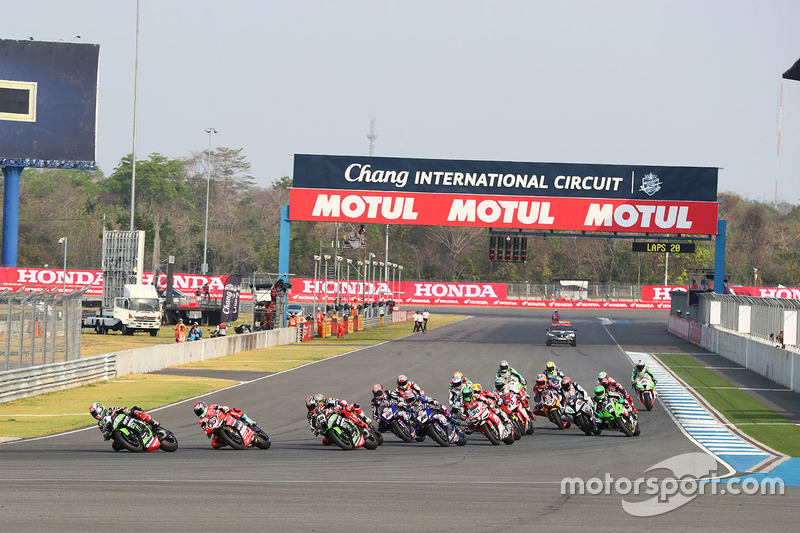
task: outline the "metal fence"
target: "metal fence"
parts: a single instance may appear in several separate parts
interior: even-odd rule
[[[699,295],[694,320],[706,325],[717,325],[741,333],[767,340],[773,340],[777,345],[779,335],[783,334],[783,344],[796,346],[800,337],[800,301],[791,299],[763,298],[747,296],[704,293]]]
[[[508,297],[514,299],[547,300],[553,298],[561,297],[570,300],[604,300],[627,301],[641,301],[641,285],[633,284],[613,284],[589,283],[585,291],[570,291],[559,284],[508,283]]]
[[[4,291],[0,293],[0,365],[0,370],[13,370],[32,366],[79,359],[81,354],[81,298],[89,287],[67,294],[57,294],[56,291],[39,293],[35,292],[24,292],[20,289],[14,292]]]

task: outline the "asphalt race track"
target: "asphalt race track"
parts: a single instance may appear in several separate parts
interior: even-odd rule
[[[551,360],[590,391],[601,369],[627,386],[631,365],[623,351],[690,353],[700,349],[666,332],[666,311],[574,310],[562,314],[578,328],[578,347],[543,345],[549,310],[471,309],[473,318],[279,374],[265,377],[205,397],[207,401],[241,407],[260,424],[274,441],[270,450],[213,450],[198,426],[189,401],[157,410],[154,417],[177,434],[181,448],[175,453],[115,454],[96,428],[0,446],[0,531],[80,531],[157,529],[167,531],[265,531],[398,530],[427,531],[530,530],[547,525],[578,530],[693,527],[702,530],[795,530],[800,504],[800,489],[787,486],[785,495],[702,494],[676,509],[646,519],[632,516],[623,510],[621,500],[642,501],[650,496],[622,496],[618,493],[562,495],[561,482],[564,477],[630,479],[652,476],[647,469],[676,455],[700,450],[677,426],[660,402],[651,412],[640,410],[641,436],[630,439],[615,431],[588,438],[576,428],[561,431],[542,417],[536,421],[536,433],[510,445],[492,446],[482,434],[470,435],[467,446],[441,448],[430,440],[406,445],[391,434],[377,451],[344,451],[323,445],[306,424],[304,399],[316,392],[368,404],[374,382],[393,386],[397,374],[405,373],[430,395],[446,401],[448,381],[456,370],[490,388],[499,360],[505,359],[530,380]],[[616,322],[605,326],[598,317],[610,318]]]

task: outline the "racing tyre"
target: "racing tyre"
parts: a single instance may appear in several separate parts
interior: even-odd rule
[[[634,435],[633,434],[622,417],[616,418],[616,422],[617,426],[627,437],[631,437]]]
[[[163,428],[159,428],[156,432],[161,444],[158,448],[166,452],[175,452],[178,448],[178,442],[176,438],[172,432]]]
[[[548,341],[546,341],[546,346],[551,346],[552,344],[552,342]]]
[[[353,450],[353,445],[350,439],[346,439],[346,431],[345,435],[341,435],[333,429],[329,429],[326,434],[329,439],[343,450]]]
[[[501,441],[496,427],[492,424],[485,422],[481,425],[481,430],[490,442],[494,445],[499,445]]]
[[[514,439],[517,440],[521,439],[525,432],[522,421],[517,418],[515,418],[513,422],[514,430]]]
[[[269,449],[271,446],[271,442],[268,436],[264,431],[260,429],[255,429],[256,436],[256,440],[255,445],[260,449]]]
[[[407,443],[412,442],[413,440],[410,429],[404,421],[399,419],[392,422],[392,429],[393,433],[399,437],[403,441]]]
[[[126,434],[118,430],[112,434],[113,439],[123,448],[135,453],[142,452],[144,451],[144,445],[141,437],[137,432],[129,430]]]
[[[434,441],[438,444],[443,447],[449,446],[449,440],[445,431],[438,423],[432,423],[428,429],[428,433]]]
[[[374,450],[378,448],[379,444],[378,440],[374,431],[367,429],[365,429],[363,433],[364,443],[363,447],[369,450]]]
[[[241,436],[235,429],[223,425],[217,432],[217,435],[230,447],[235,450],[244,450],[245,446]]]
[[[650,394],[644,394],[643,396],[642,394],[642,399],[647,411],[651,411],[653,407],[653,396]]]

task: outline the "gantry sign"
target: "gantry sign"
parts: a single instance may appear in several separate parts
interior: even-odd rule
[[[649,166],[505,162],[320,155],[295,154],[293,184],[290,194],[290,220],[446,226],[464,226],[515,229],[589,231],[702,235],[716,235],[718,226],[717,168],[699,167]]]

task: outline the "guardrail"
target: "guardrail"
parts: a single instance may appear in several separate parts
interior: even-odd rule
[[[113,378],[115,374],[115,361],[116,357],[113,353],[76,360],[28,367],[19,369],[0,372],[0,403],[79,386]]]

